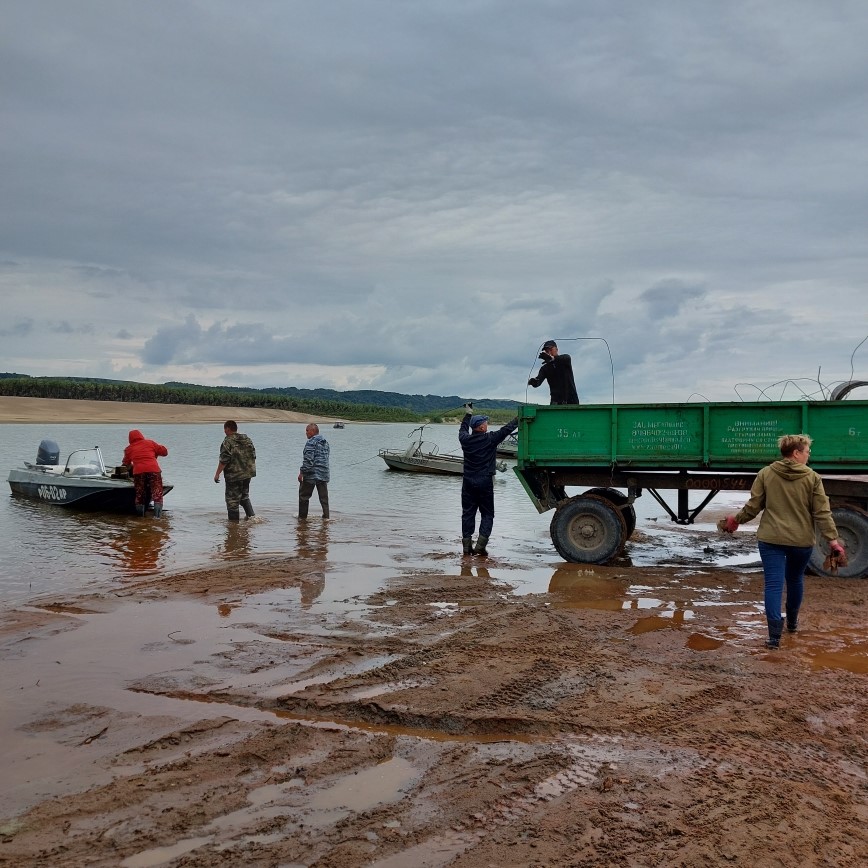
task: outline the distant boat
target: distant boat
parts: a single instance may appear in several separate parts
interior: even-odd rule
[[[69,454],[65,464],[58,464],[59,449],[54,441],[42,440],[37,455],[37,464],[23,462],[23,468],[11,469],[7,480],[13,494],[60,506],[76,509],[135,513],[135,487],[126,467],[116,467],[108,472],[99,446],[78,450]],[[163,484],[164,495],[172,490],[173,485]]]
[[[515,458],[517,456],[518,446],[518,436],[516,432],[513,432],[503,441],[497,446],[497,454],[503,456]]]
[[[334,423],[333,428],[337,429],[341,429],[345,428],[345,423],[341,421],[338,421]]]
[[[439,453],[437,445],[432,443],[425,443],[423,439],[424,425],[411,432],[412,442],[405,450],[395,449],[380,450],[378,454],[391,470],[442,475],[463,475],[464,465],[463,457]],[[497,469],[503,473],[507,468],[505,462],[498,462]]]

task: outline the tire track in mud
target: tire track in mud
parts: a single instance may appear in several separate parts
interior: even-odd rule
[[[634,727],[652,732],[673,729],[676,725],[683,728],[687,721],[718,706],[741,699],[741,691],[727,685],[704,688],[689,696],[663,707],[658,707],[645,712],[639,712],[634,719]]]
[[[449,830],[432,836],[410,848],[370,863],[368,868],[406,868],[409,864],[421,868],[440,868],[503,829],[512,828],[521,823],[533,823],[535,815],[548,809],[550,805],[580,789],[608,790],[612,785],[610,773],[616,765],[637,765],[651,771],[665,769],[672,774],[697,764],[693,757],[673,758],[673,752],[666,749],[629,747],[621,737],[594,735],[585,742],[563,742],[557,745],[573,759],[557,771],[524,789],[506,795],[454,825]]]

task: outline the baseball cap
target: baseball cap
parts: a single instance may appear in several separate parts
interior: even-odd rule
[[[552,340],[547,340],[543,345],[543,349],[548,349],[552,347],[557,347],[556,341]]]
[[[477,427],[483,423],[488,421],[490,417],[483,415],[477,415],[472,416],[469,423],[470,428],[473,429]]]

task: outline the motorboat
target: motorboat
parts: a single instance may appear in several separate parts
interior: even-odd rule
[[[445,475],[463,475],[464,459],[460,455],[440,454],[437,444],[427,443],[423,440],[424,425],[410,433],[413,442],[404,450],[396,449],[379,450],[379,454],[390,470]],[[500,461],[496,468],[502,472],[506,471],[506,464]]]
[[[75,509],[135,513],[135,487],[127,466],[121,465],[107,469],[99,446],[76,450],[69,454],[64,464],[58,463],[60,449],[53,440],[43,440],[39,446],[36,463],[24,462],[22,468],[11,469],[7,480],[13,494],[56,505]],[[174,486],[163,483],[164,494],[170,492]]]
[[[341,421],[336,421],[333,425],[334,430],[335,429],[341,429],[345,428],[345,423]]]

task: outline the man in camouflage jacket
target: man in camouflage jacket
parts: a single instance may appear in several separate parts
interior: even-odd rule
[[[249,496],[250,481],[256,474],[256,454],[253,442],[246,434],[238,433],[236,421],[229,420],[224,425],[225,437],[221,445],[218,465],[214,478],[215,483],[219,483],[222,472],[225,480],[225,498],[229,521],[240,521],[239,505],[243,508],[248,519],[255,515]]]

